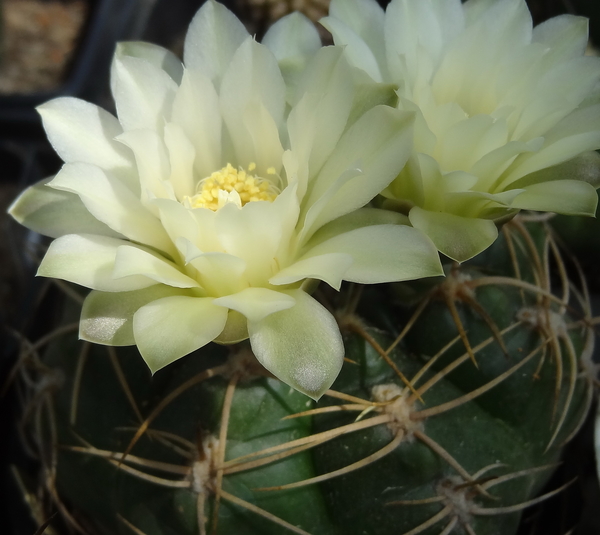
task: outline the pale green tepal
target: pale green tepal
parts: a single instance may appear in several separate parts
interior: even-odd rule
[[[434,0],[392,0],[385,13],[374,0],[332,0],[329,17],[321,22],[333,34],[336,45],[344,45],[349,62],[377,82],[395,85],[398,110],[416,111],[414,150],[405,168],[384,192],[387,206],[407,214],[412,225],[428,234],[440,251],[456,261],[465,261],[488,247],[497,238],[497,223],[524,209],[593,216],[598,198],[593,186],[600,182],[600,157],[591,151],[600,148],[600,58],[584,57],[588,36],[588,20],[564,14],[534,28],[525,0]]]
[[[110,77],[119,119],[93,105],[73,98],[58,98],[39,108],[48,137],[65,164],[55,178],[27,189],[9,210],[22,224],[55,238],[39,268],[39,275],[64,279],[92,289],[83,306],[80,338],[105,345],[136,345],[153,372],[211,342],[232,343],[249,338],[257,359],[278,378],[317,400],[336,378],[343,361],[343,345],[335,317],[305,291],[318,279],[339,290],[343,280],[369,284],[439,275],[442,271],[436,248],[423,233],[407,225],[402,215],[363,207],[390,183],[409,159],[414,113],[377,105],[360,114],[352,72],[339,47],[321,48],[316,30],[298,14],[281,21],[264,40],[268,46],[255,42],[235,16],[211,0],[200,9],[187,34],[183,64],[165,49],[141,42],[119,45]],[[292,82],[286,86],[281,68]]]

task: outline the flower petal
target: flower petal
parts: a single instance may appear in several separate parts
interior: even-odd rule
[[[133,162],[132,155],[127,149],[113,139],[122,133],[122,127],[114,116],[101,108],[85,101],[70,97],[60,97],[52,100],[36,108],[42,118],[44,128],[53,147],[64,162],[83,162],[93,164],[107,170],[122,169],[131,169]]]
[[[167,181],[171,173],[169,158],[163,139],[155,131],[148,129],[126,131],[117,139],[132,149],[135,156],[141,188],[141,200],[150,209],[154,209],[150,201],[156,198],[170,198],[175,200],[175,195],[172,187]]]
[[[182,128],[186,136],[195,148],[196,156],[194,163],[194,168],[198,177],[204,178],[222,166],[221,155],[222,151],[221,140],[222,120],[219,107],[219,98],[211,80],[196,70],[186,69],[181,84],[176,93],[173,105],[171,120]]]
[[[191,22],[186,37],[184,47],[184,62],[187,68],[197,71],[219,83],[223,74],[229,66],[236,50],[249,35],[244,26],[230,10],[218,3],[210,0],[204,3]]]
[[[275,291],[265,288],[247,288],[237,293],[215,299],[214,304],[238,311],[246,317],[250,322],[258,322],[271,314],[288,309],[294,306],[296,302],[294,298],[285,293]]]
[[[353,264],[353,257],[347,254],[341,253],[328,253],[300,260],[278,272],[277,274],[269,279],[269,283],[275,285],[285,285],[294,283],[308,279],[314,279],[321,280],[325,282],[335,289],[339,290],[347,272],[349,267]]]
[[[114,265],[113,274],[113,278],[118,279],[142,275],[159,283],[178,288],[196,288],[200,286],[196,281],[183,273],[172,263],[156,254],[132,246],[122,245],[117,250]]]
[[[184,69],[181,62],[174,53],[167,49],[158,45],[146,42],[138,41],[129,41],[125,42],[120,42],[116,53],[121,56],[126,56],[141,59],[146,61],[157,68],[166,72],[175,83],[181,83]]]
[[[93,234],[114,237],[123,237],[91,215],[78,196],[72,193],[57,190],[47,186],[49,178],[41,181],[22,192],[9,208],[8,213],[20,223],[35,232],[55,238],[68,234],[76,233]]]
[[[522,209],[553,212],[562,214],[595,216],[598,198],[595,188],[586,182],[575,180],[558,180],[549,182],[535,184],[523,187],[524,192],[518,195],[510,207]]]
[[[331,314],[314,299],[301,290],[295,290],[287,293],[297,301],[294,307],[270,315],[258,322],[248,321],[248,330],[253,351],[258,360],[279,379],[317,401],[331,385],[337,376],[343,363],[344,347],[337,323]]]
[[[533,42],[538,42],[543,44],[550,48],[548,53],[552,55],[555,60],[562,59],[569,59],[575,57],[579,57],[583,55],[588,45],[588,36],[589,20],[584,17],[569,15],[567,14],[554,17],[539,24],[533,30]]]
[[[343,0],[339,2],[333,0],[330,9],[330,16],[319,21],[333,36],[336,45],[344,47],[349,60],[352,65],[364,71],[376,82],[382,83],[387,77],[387,70],[385,60],[385,47],[383,37],[383,25],[384,13],[380,6],[373,0]]]
[[[314,176],[318,173],[338,142],[346,127],[351,110],[354,94],[351,70],[341,50],[336,47],[323,47],[309,63],[295,90],[294,106],[289,115],[287,122],[291,148],[299,162],[308,162],[309,175]],[[299,196],[304,196],[304,188],[300,187]]]
[[[307,236],[326,223],[363,206],[384,189],[399,173],[409,157],[412,146],[412,127],[414,115],[408,112],[401,112],[386,106],[376,106],[364,115],[345,133],[319,175],[306,203],[309,207],[317,202],[342,174],[349,168],[358,167],[363,172],[340,186],[326,206],[320,207],[318,214],[311,215],[311,222],[307,221]]]
[[[189,140],[180,126],[174,123],[166,123],[164,133],[164,141],[169,153],[170,169],[171,171],[169,179],[172,185],[176,197],[181,202],[186,195],[190,197],[195,194],[194,163],[196,156],[196,152],[194,147]]]
[[[365,284],[402,281],[432,276],[442,275],[443,271],[436,248],[424,234],[412,227],[401,225],[374,225],[362,228],[358,228],[331,238],[310,249],[303,257],[308,258],[328,253],[342,253],[352,257],[353,262],[344,275],[344,280]]]
[[[411,225],[407,216],[391,210],[366,207],[355,211],[338,218],[324,226],[320,228],[310,240],[307,247],[313,247],[333,237],[356,229],[376,225]]]
[[[142,356],[153,373],[180,358],[190,353],[212,341],[221,333],[227,320],[228,310],[213,304],[213,299],[183,296],[171,296],[153,301],[139,309],[133,316],[133,328],[135,340]]]
[[[433,242],[439,251],[457,262],[463,262],[471,258],[484,250],[494,242],[498,233],[496,226],[493,221],[481,219],[463,217],[448,213],[427,211],[414,206],[409,213],[409,218],[412,225],[427,235]]]
[[[115,280],[112,275],[115,259],[118,247],[131,244],[126,241],[103,236],[70,234],[58,238],[52,242],[38,269],[37,275],[62,279],[93,289],[108,292],[118,292],[142,289],[157,283],[144,276],[133,276]]]
[[[305,16],[298,12],[294,12],[281,18],[271,26],[262,39],[262,43],[270,49],[277,59],[285,81],[287,90],[287,101],[291,102],[295,86],[305,67],[310,58],[315,55],[321,47],[321,40],[317,30],[312,22]]]
[[[277,132],[283,120],[285,105],[285,85],[275,57],[269,49],[248,37],[235,53],[223,78],[220,94],[220,109],[235,151],[237,164],[247,168],[250,163],[255,163],[257,167],[256,172],[266,177],[267,168],[274,166],[279,172],[281,155],[277,161],[269,162],[257,159],[261,144],[254,146],[257,133],[245,119],[251,108],[258,107],[266,111],[261,118],[261,124],[257,125],[258,133],[265,130]]]
[[[173,99],[178,86],[167,72],[145,59],[126,55],[127,47],[118,44],[111,70],[111,84],[120,123],[125,131],[137,129],[148,128],[160,131],[166,117],[170,116]]]
[[[182,290],[162,285],[157,285],[136,291],[120,292],[106,292],[92,291],[86,298],[82,307],[79,335],[81,339],[95,343],[114,346],[126,346],[135,344],[133,329],[133,315],[141,307],[157,299],[182,293]]]
[[[92,215],[117,232],[135,241],[166,251],[172,250],[172,246],[159,220],[143,206],[137,197],[124,185],[112,175],[93,165],[82,163],[72,163],[64,165],[61,170],[48,185],[53,188],[77,194]]]

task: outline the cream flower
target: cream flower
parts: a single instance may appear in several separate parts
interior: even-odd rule
[[[396,208],[408,214],[412,225],[428,234],[443,254],[462,262],[488,247],[498,235],[495,221],[511,216],[519,209],[593,215],[597,199],[594,187],[585,181],[598,180],[600,166],[596,153],[580,154],[600,148],[600,58],[583,57],[588,38],[587,19],[568,15],[560,16],[533,28],[530,14],[524,0],[435,0],[392,0],[385,13],[374,0],[332,0],[329,17],[321,21],[333,34],[336,44],[344,44],[349,61],[379,83],[392,83],[397,91],[397,109],[417,111],[413,154],[405,168],[384,194]]]
[[[184,67],[169,51],[145,43],[120,44],[114,61],[111,82],[119,120],[95,106],[73,98],[59,98],[39,108],[50,141],[66,163],[55,178],[25,191],[10,210],[14,217],[31,228],[55,237],[40,267],[39,275],[65,279],[92,289],[83,306],[80,335],[84,339],[107,345],[136,345],[153,372],[212,341],[231,343],[249,338],[255,355],[266,368],[295,388],[316,399],[330,386],[341,368],[344,346],[334,317],[305,291],[310,280],[321,280],[338,289],[344,280],[370,284],[441,274],[436,248],[421,232],[403,224],[402,215],[370,208],[360,209],[392,181],[407,160],[411,146],[413,114],[378,105],[359,114],[351,70],[338,47],[321,48],[315,28],[299,15],[290,16],[274,27],[264,40],[275,52],[253,40],[235,17],[221,5],[208,1],[193,20],[185,42]],[[278,62],[291,82],[286,89]]]

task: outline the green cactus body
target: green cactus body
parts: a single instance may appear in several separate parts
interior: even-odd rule
[[[498,242],[487,252],[461,266],[449,267],[447,279],[428,285],[394,286],[395,295],[421,295],[414,305],[378,300],[380,289],[364,288],[360,301],[337,311],[340,324],[344,330],[347,362],[332,389],[317,404],[269,376],[254,362],[246,344],[228,348],[213,344],[151,376],[135,349],[81,345],[74,332],[55,336],[43,357],[43,368],[64,377],[50,393],[37,397],[25,419],[43,461],[45,488],[60,505],[67,522],[91,534],[187,535],[210,533],[245,535],[300,533],[318,535],[512,534],[516,531],[522,509],[535,502],[564,444],[577,430],[591,403],[591,383],[588,365],[594,342],[585,290],[570,284],[560,255],[543,222],[525,224],[520,220],[506,224]],[[77,306],[69,305],[65,311],[65,323],[76,320]]]

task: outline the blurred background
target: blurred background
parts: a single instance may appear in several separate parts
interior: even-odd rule
[[[39,527],[32,518],[27,494],[15,478],[11,466],[19,466],[20,473],[34,477],[36,464],[28,459],[18,440],[19,403],[14,389],[4,387],[16,354],[19,332],[27,332],[34,340],[36,327],[30,323],[30,310],[52,304],[52,291],[42,292],[44,281],[34,280],[35,254],[23,248],[27,232],[5,216],[9,204],[24,187],[56,172],[61,163],[47,142],[35,109],[37,105],[57,96],[75,96],[95,103],[110,110],[114,109],[108,87],[108,72],[116,41],[141,40],[155,42],[181,55],[186,28],[203,0],[0,0],[0,438],[0,533],[8,535],[33,535]],[[556,498],[524,514],[521,535],[565,535],[569,533],[592,535],[600,533],[600,499],[592,445],[593,417],[579,438],[568,447],[563,464],[549,485],[553,489],[578,475],[577,483]],[[297,9],[316,21],[327,13],[329,0],[228,0],[223,2],[237,14],[258,39],[275,20]],[[600,293],[600,277],[597,263],[600,259],[600,224],[574,218],[559,225],[564,238],[573,248],[587,270],[595,293]],[[590,17],[590,53],[595,54],[594,42],[600,46],[600,0],[528,0],[536,24],[564,12]],[[322,31],[323,40],[327,43],[328,35]],[[383,7],[389,2],[380,0]]]

